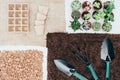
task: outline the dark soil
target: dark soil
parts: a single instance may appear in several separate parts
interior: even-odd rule
[[[120,35],[116,35],[100,34],[76,34],[58,33],[50,33],[47,35],[47,39],[48,55],[48,80],[79,80],[72,76],[70,77],[67,76],[63,73],[57,69],[53,61],[55,59],[62,59],[69,62],[71,64],[75,67],[77,71],[78,71],[82,74],[86,76],[89,80],[94,80],[90,73],[86,67],[86,66],[83,62],[79,60],[72,54],[71,50],[74,50],[74,46],[71,46],[70,43],[76,44],[76,46],[82,48],[83,46],[83,42],[86,42],[87,44],[87,48],[89,57],[91,62],[94,67],[94,68],[98,74],[100,78],[100,80],[106,80],[104,79],[105,75],[105,63],[104,61],[100,59],[100,54],[102,42],[105,37],[109,37],[112,41],[114,46],[115,55],[115,59],[111,62],[111,80],[120,80]]]

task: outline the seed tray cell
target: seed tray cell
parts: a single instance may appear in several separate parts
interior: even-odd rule
[[[14,4],[9,4],[9,10],[14,10]]]

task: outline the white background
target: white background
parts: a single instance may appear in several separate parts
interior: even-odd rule
[[[72,10],[71,9],[71,5],[72,1],[75,1],[73,0],[65,0],[65,8],[66,22],[66,32],[70,33],[106,33],[110,34],[108,33],[113,34],[120,34],[120,0],[115,0],[115,9],[113,11],[115,18],[114,17],[115,21],[110,23],[112,23],[112,30],[110,32],[106,32],[101,29],[100,31],[96,31],[96,32],[91,29],[87,31],[83,29],[83,31],[79,30],[77,30],[74,32],[74,31],[70,26],[70,21],[73,21],[72,17],[71,19],[71,14]],[[83,22],[84,21],[80,18],[79,20],[81,24]],[[96,21],[93,19],[88,20],[91,22],[92,22]],[[84,0],[80,0],[81,4],[82,3],[85,1],[87,0]],[[89,0],[87,1],[90,1],[92,4],[94,0]],[[83,11],[81,7],[80,11],[82,14]],[[110,0],[105,0],[101,2],[109,1]],[[93,8],[89,11],[92,12],[93,12]],[[103,25],[103,20],[98,21],[101,22],[102,22]]]

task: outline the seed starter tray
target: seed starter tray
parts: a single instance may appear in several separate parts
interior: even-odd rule
[[[8,31],[11,32],[28,32],[29,30],[29,4],[27,3],[12,3],[8,4]]]

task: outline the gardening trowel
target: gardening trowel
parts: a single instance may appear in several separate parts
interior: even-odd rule
[[[109,38],[105,38],[102,44],[101,51],[101,59],[103,59],[106,63],[106,77],[105,75],[106,80],[110,80],[110,64],[112,60],[113,60],[115,56],[114,55],[113,45],[111,40]]]
[[[67,62],[63,60],[59,59],[55,59],[54,62],[57,68],[68,76],[72,76],[72,75],[81,80],[89,80],[86,78],[75,70],[75,68]]]

